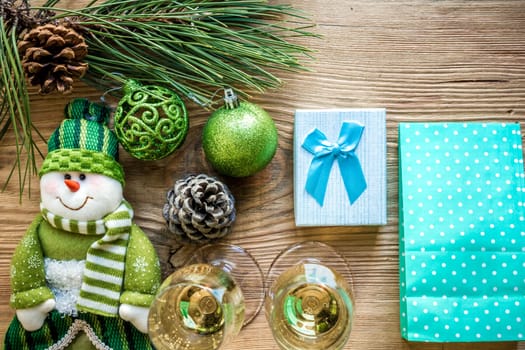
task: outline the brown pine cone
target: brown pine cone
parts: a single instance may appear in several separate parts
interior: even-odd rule
[[[167,195],[167,201],[163,208],[163,215],[170,231],[183,241],[206,242],[223,237],[230,231],[231,226],[235,220],[236,215],[234,199],[227,186],[216,179],[203,174],[196,176],[192,175],[177,181]]]
[[[80,78],[84,75],[88,68],[88,64],[82,62],[88,52],[88,47],[82,36],[73,29],[64,26],[50,23],[36,27],[25,34],[18,44],[18,49],[21,56],[22,66],[32,86],[40,86],[40,93],[46,94],[57,90],[63,93],[67,93],[71,91],[74,78]]]

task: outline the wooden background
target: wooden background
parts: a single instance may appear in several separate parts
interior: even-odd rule
[[[398,279],[398,188],[397,124],[402,121],[462,120],[466,121],[497,120],[525,122],[525,1],[500,0],[466,1],[292,0],[294,4],[312,14],[322,39],[308,39],[301,42],[317,50],[315,61],[307,63],[314,72],[299,74],[284,74],[284,88],[253,97],[251,101],[260,104],[275,118],[279,132],[279,149],[271,164],[255,176],[242,179],[223,179],[230,187],[237,201],[238,218],[234,230],[226,241],[243,246],[253,254],[265,272],[278,252],[288,244],[304,240],[317,239],[336,245],[351,263],[357,306],[354,329],[346,349],[373,350],[402,349],[431,350],[438,349],[525,350],[525,343],[453,344],[419,344],[402,341],[399,330]],[[383,107],[387,108],[388,176],[388,225],[379,228],[353,227],[295,228],[293,214],[293,165],[292,136],[294,111],[298,108],[330,108],[334,107]],[[200,134],[209,113],[190,104],[191,129],[183,147],[167,160],[143,163],[121,153],[127,181],[125,195],[135,208],[137,223],[148,233],[162,258],[165,275],[179,266],[188,252],[174,243],[166,232],[161,213],[166,191],[175,180],[188,174],[200,172],[216,175],[206,162],[201,147]],[[4,333],[14,313],[9,307],[9,261],[14,248],[37,213],[39,200],[38,181],[34,178],[30,200],[26,195],[19,202],[17,181],[12,181],[0,197],[0,336]],[[55,95],[44,97],[32,93],[32,117],[46,139],[61,120],[63,107],[71,97],[99,98],[101,93],[80,83],[72,96]],[[262,312],[227,349],[277,349]],[[4,180],[14,159],[13,139],[8,138],[0,141],[0,180]]]

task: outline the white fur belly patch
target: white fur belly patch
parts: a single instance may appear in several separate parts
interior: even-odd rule
[[[56,309],[61,313],[73,316],[77,315],[76,305],[82,282],[82,278],[85,265],[85,260],[60,260],[45,258],[45,267],[46,281],[49,287],[55,296],[56,302]]]

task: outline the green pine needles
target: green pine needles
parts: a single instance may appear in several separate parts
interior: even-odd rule
[[[88,47],[88,54],[83,60],[89,67],[82,79],[104,92],[121,86],[130,78],[149,84],[161,85],[204,107],[209,107],[217,90],[232,86],[241,96],[280,87],[282,83],[278,73],[285,71],[296,72],[306,70],[301,60],[311,58],[311,49],[294,42],[299,37],[316,36],[311,30],[313,25],[306,15],[289,5],[277,4],[262,0],[141,0],[120,0],[92,1],[83,7],[75,9],[60,8],[60,0],[49,0],[41,7],[29,7],[28,1],[0,0],[1,23],[0,137],[5,136],[8,129],[14,131],[18,150],[28,155],[29,163],[25,168],[19,160],[13,170],[19,169],[20,181],[24,183],[25,175],[35,171],[33,134],[26,81],[17,50],[17,42],[20,34],[40,24],[59,23],[73,29],[82,35]]]
[[[29,11],[26,3],[21,4],[17,9],[13,7],[13,1],[0,0],[0,120],[0,141],[4,141],[9,136],[13,136],[6,142],[14,142],[16,149],[16,159],[5,181],[4,190],[14,174],[18,176],[18,181],[20,185],[20,198],[26,185],[32,183],[28,179],[36,173],[36,153],[42,154],[35,145],[34,134],[44,139],[33,126],[30,113],[30,102],[25,78],[17,48],[18,37],[23,27],[29,25],[27,18]]]

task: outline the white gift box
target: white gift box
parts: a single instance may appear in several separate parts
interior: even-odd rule
[[[386,110],[382,108],[372,108],[368,109],[339,109],[297,110],[295,115],[294,130],[294,200],[295,220],[296,226],[337,226],[384,225],[387,221],[386,199],[387,195],[386,168]],[[339,164],[340,152],[330,160],[324,158],[324,167],[330,166],[329,174],[325,193],[322,200],[316,200],[305,188],[314,155],[303,146],[306,137],[315,129],[326,136],[326,142],[337,145],[340,136],[342,127],[344,123],[363,127],[361,137],[351,156],[357,158],[366,182],[366,187],[351,204],[343,179],[344,175],[349,176],[351,181],[346,182],[351,191],[353,185],[358,187],[354,180],[357,172],[345,166],[342,174]],[[324,186],[321,182],[316,186]]]

